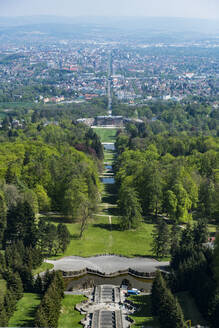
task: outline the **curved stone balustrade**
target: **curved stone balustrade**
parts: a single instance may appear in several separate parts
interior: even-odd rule
[[[122,256],[114,255],[102,255],[86,258],[72,256],[66,257],[56,261],[49,260],[45,261],[53,264],[55,270],[61,270],[64,277],[79,277],[88,274],[92,274],[108,278],[106,277],[112,278],[124,274],[129,274],[141,278],[150,279],[154,277],[156,270],[166,271],[169,264],[169,262],[160,262],[153,259],[140,257],[132,258],[127,258]]]

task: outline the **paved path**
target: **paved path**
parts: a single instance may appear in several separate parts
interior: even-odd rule
[[[55,270],[72,271],[79,271],[88,268],[92,270],[96,270],[102,273],[109,274],[114,273],[120,270],[124,270],[131,269],[141,272],[155,272],[158,268],[162,269],[165,266],[169,265],[169,262],[159,262],[153,259],[147,258],[138,257],[134,258],[128,258],[124,257],[107,255],[108,256],[100,256],[85,258],[80,257],[76,256],[71,256],[65,257],[59,260],[53,261],[55,260],[46,260],[45,262],[53,264]]]
[[[112,224],[111,215],[109,217],[109,224],[111,225]]]

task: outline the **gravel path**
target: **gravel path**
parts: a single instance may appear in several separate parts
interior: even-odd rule
[[[100,256],[85,258],[80,257],[76,256],[69,256],[55,261],[51,260],[46,260],[46,262],[54,265],[54,270],[73,271],[78,271],[87,268],[100,271],[102,273],[110,274],[116,272],[120,270],[132,269],[141,272],[153,272],[160,268],[161,270],[165,266],[169,266],[169,262],[159,262],[153,259],[147,258],[138,257],[134,258],[129,258],[117,256],[112,256],[109,255],[105,256]]]

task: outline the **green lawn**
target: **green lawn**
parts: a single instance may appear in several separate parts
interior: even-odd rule
[[[158,322],[157,322],[156,318],[153,318],[151,311],[151,306],[150,295],[140,295],[136,296],[130,296],[132,297],[128,298],[134,302],[136,307],[136,311],[133,316],[130,317],[136,322],[132,325],[132,328],[142,328],[140,327],[150,328],[154,327],[158,328],[159,326]]]
[[[88,257],[93,255],[110,253],[111,254],[120,254],[128,257],[141,256],[152,256],[151,247],[152,238],[151,233],[153,228],[152,224],[141,223],[137,230],[123,231],[118,231],[118,219],[112,216],[112,226],[110,226],[108,217],[96,217],[91,221],[89,223],[83,235],[82,239],[78,239],[79,231],[79,223],[66,224],[71,234],[71,241],[65,253],[52,258],[56,259],[64,256],[68,256],[72,255]],[[53,221],[57,224],[57,220],[51,219]],[[62,222],[61,218],[58,222]]]
[[[10,320],[9,323],[8,327],[30,327],[34,325],[34,319],[36,311],[39,305],[41,300],[39,295],[30,293],[25,293],[23,297],[19,300],[17,304],[17,308]]]
[[[116,135],[117,129],[115,128],[100,128],[96,127],[98,128],[93,128],[93,129],[97,134],[100,138],[102,143],[103,142],[115,142],[116,140]]]
[[[74,309],[75,305],[80,303],[87,298],[83,297],[85,296],[77,295],[65,295],[65,296],[62,302],[61,314],[60,315],[58,325],[59,328],[71,328],[69,327],[76,328],[80,328],[83,326],[79,323],[81,319],[82,321],[83,316],[78,311]]]
[[[64,218],[54,216],[47,219],[56,224],[65,222],[71,235],[71,240],[67,249],[64,253],[53,257],[54,260],[65,256],[69,256],[73,255],[87,257],[100,254],[118,254],[129,257],[142,256],[152,256],[151,248],[152,238],[151,234],[153,229],[153,225],[148,223],[141,223],[137,230],[124,231],[120,231],[117,215],[116,208],[109,204],[116,205],[115,192],[112,185],[103,185],[102,195],[103,197],[102,202],[108,204],[109,209],[107,210],[102,207],[99,208],[99,214],[102,214],[103,216],[94,215],[92,220],[88,224],[81,239],[78,238],[80,230],[80,223],[70,223]],[[95,132],[100,136],[102,142],[111,142],[115,141],[117,129],[94,128]],[[112,160],[114,154],[109,151],[105,151],[105,161]],[[112,224],[109,223],[109,215],[111,215]]]
[[[182,293],[177,293],[176,295],[182,308],[184,315],[185,321],[190,320],[192,321],[192,326],[201,325],[206,325],[206,323],[203,318],[196,305],[194,300],[190,294],[189,292],[180,292]]]
[[[40,267],[37,268],[33,270],[33,275],[35,275],[42,272],[46,271],[47,269],[49,270],[53,268],[55,266],[52,264],[43,262]]]

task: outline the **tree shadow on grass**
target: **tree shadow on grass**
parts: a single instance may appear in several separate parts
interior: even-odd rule
[[[32,306],[32,307],[26,314],[32,319],[23,320],[19,320],[19,323],[16,324],[19,324],[19,326],[24,327],[34,327],[35,318],[37,309],[38,309],[39,305],[34,305],[36,306]],[[38,300],[41,300],[41,296],[39,294],[37,297]]]
[[[140,254],[136,253],[138,254],[133,254],[133,257],[137,257],[146,258],[157,260],[155,256],[151,255],[152,254],[148,255],[147,254],[145,255]]]
[[[116,204],[117,197],[116,195],[106,194],[108,195],[104,195],[102,198],[102,202],[104,203],[111,204],[113,205]]]
[[[100,223],[98,224],[93,224],[93,227],[104,229],[108,231],[121,231],[120,225],[118,224],[113,224],[115,223],[109,224]]]
[[[106,216],[110,215],[114,216],[118,216],[118,209],[115,207],[106,207],[108,208],[103,208],[102,211],[104,215],[106,212]]]
[[[51,216],[49,217],[45,217],[45,221],[52,223],[52,222],[55,223],[62,223],[66,224],[75,223],[77,223],[73,221],[72,218],[63,216]]]
[[[70,238],[74,240],[80,240],[79,233],[80,232],[72,234],[71,234]]]
[[[142,318],[141,322],[140,323],[136,322],[135,325],[135,326],[140,327],[144,326],[145,327],[159,327],[158,322],[156,318],[153,318],[151,306],[151,300],[150,295],[141,295],[139,296],[132,296],[131,299],[136,307],[136,310],[133,316],[134,317],[137,319],[138,318]],[[139,320],[134,320],[137,321]],[[144,319],[145,317],[145,321]]]
[[[148,216],[146,217],[144,217],[142,218],[144,223],[150,224],[154,224],[155,222],[153,218],[154,217]]]

